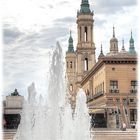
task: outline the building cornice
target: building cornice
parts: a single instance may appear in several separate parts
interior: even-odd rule
[[[96,70],[100,70],[98,69],[105,64],[137,64],[137,57],[136,56],[132,56],[124,58],[117,57],[119,58],[115,57],[110,57],[104,56],[106,57],[102,57],[95,65],[96,66],[92,66],[94,67],[87,73],[88,74],[84,76],[81,82],[82,87],[92,76],[93,75],[98,71]]]

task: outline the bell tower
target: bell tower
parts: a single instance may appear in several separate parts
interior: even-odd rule
[[[81,81],[83,76],[94,66],[96,62],[95,59],[95,46],[94,42],[93,25],[94,22],[93,17],[93,13],[90,9],[90,6],[88,0],[82,0],[80,8],[80,11],[78,11],[77,16],[77,21],[78,39],[77,48],[76,52],[77,58],[77,82],[79,82]]]
[[[73,43],[73,39],[71,34],[71,30],[70,32],[70,36],[68,42],[68,49],[66,53],[66,71],[68,82],[68,87],[70,96],[70,100],[71,106],[74,110],[75,106],[76,94],[75,95],[76,91],[76,83],[75,85],[76,81],[76,55],[74,49]]]

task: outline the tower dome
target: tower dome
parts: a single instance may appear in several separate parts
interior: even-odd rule
[[[113,36],[110,41],[110,53],[118,53],[118,40],[115,36],[115,27],[113,25]]]
[[[89,4],[88,0],[82,0],[80,12],[83,13],[91,13]]]

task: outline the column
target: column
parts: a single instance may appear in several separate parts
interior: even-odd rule
[[[84,26],[81,26],[81,39],[82,37],[81,41],[84,42],[85,41],[84,38]]]
[[[80,27],[79,26],[77,27],[78,33],[78,44],[80,41],[80,36],[81,32],[80,31]]]
[[[91,42],[91,35],[92,37],[91,32],[91,26],[86,27],[88,28],[88,41]]]

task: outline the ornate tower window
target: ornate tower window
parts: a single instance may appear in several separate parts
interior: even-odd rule
[[[70,91],[73,91],[73,86],[74,85],[70,84]]]
[[[80,42],[82,39],[81,32],[82,34],[81,30],[81,26],[80,28]]]
[[[85,27],[84,37],[84,41],[87,42],[87,27]]]
[[[70,63],[70,68],[72,68],[72,60]]]
[[[67,69],[68,67],[68,60],[67,62]]]
[[[86,71],[88,71],[88,58],[85,58],[84,62],[85,70]]]

